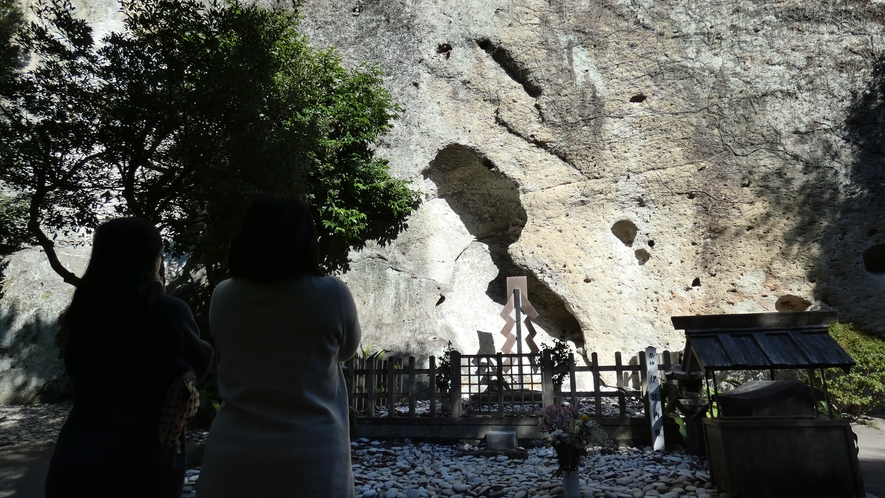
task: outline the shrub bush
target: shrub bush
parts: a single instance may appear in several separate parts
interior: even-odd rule
[[[564,341],[553,338],[553,346],[541,342],[541,350],[549,350],[551,353],[551,358],[554,369],[561,367],[568,368],[569,355],[572,351],[570,346]],[[555,386],[561,386],[568,377],[569,373],[566,369],[565,371],[556,371],[552,376],[552,381]]]
[[[436,367],[438,372],[435,376],[435,381],[437,389],[442,393],[447,393],[450,387],[451,379],[450,381],[451,353],[456,351],[450,341],[449,341],[440,358],[440,362]]]
[[[885,340],[876,335],[858,330],[851,324],[836,323],[830,326],[829,332],[843,348],[858,362],[847,375],[841,369],[832,369],[827,373],[832,404],[840,412],[856,417],[885,409]]]

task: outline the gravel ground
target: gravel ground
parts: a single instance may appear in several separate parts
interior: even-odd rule
[[[409,441],[375,441],[360,439],[351,444],[357,497],[369,498],[466,497],[490,496],[510,498],[554,498],[562,496],[561,482],[553,474],[556,464],[553,452],[546,447],[500,453],[488,451],[482,446],[413,443]],[[581,474],[583,498],[628,498],[651,497],[671,498],[692,497],[730,498],[728,494],[719,492],[711,485],[706,459],[677,452],[652,452],[647,449],[622,448],[614,453],[592,455],[585,459]],[[54,442],[71,405],[64,403],[55,405],[0,405],[0,449],[25,448]],[[196,497],[194,489],[199,477],[199,467],[188,470],[184,498]],[[189,442],[198,444],[207,438],[206,431],[189,431],[187,435]],[[871,433],[870,442],[880,442],[882,430],[864,429]]]
[[[413,443],[409,441],[373,441],[361,439],[353,442],[353,460],[357,497],[397,498],[494,496],[511,498],[554,497],[563,495],[559,479],[553,476],[556,466],[554,453],[545,447],[504,453],[486,451],[483,446]],[[637,449],[624,449],[611,454],[588,457],[581,472],[584,497],[613,498],[648,496],[677,497],[688,496],[729,498],[726,494],[720,494],[710,484],[706,461],[689,455],[654,453]],[[14,448],[54,442],[71,405],[65,403],[54,405],[0,405],[0,447]],[[195,485],[199,478],[199,467],[188,470],[184,498],[196,497]],[[201,443],[207,436],[206,431],[189,431],[187,435],[190,442]]]

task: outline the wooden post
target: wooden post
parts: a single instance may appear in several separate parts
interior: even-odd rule
[[[828,419],[832,419],[833,417],[831,406],[830,396],[828,390],[828,386],[826,378],[825,370],[821,367],[819,370],[822,382],[822,387],[824,392]]]
[[[522,392],[523,386],[523,376],[522,353],[522,334],[521,330],[522,322],[521,313],[522,309],[521,301],[520,290],[518,287],[513,289],[514,299],[515,319],[517,354],[518,362],[517,371],[519,380],[516,384],[511,386],[513,390],[518,388]],[[511,396],[515,398],[512,391]],[[511,380],[514,378],[511,374]]]
[[[601,418],[603,415],[601,389],[601,379],[599,367],[599,362],[597,353],[593,352],[591,355],[591,363],[592,361],[591,370],[594,384],[595,406],[596,418]]]
[[[817,413],[817,406],[815,392],[814,384],[814,380],[815,372],[813,368],[808,368],[807,371],[809,390],[810,388],[810,396],[812,408],[812,413]]]
[[[578,403],[576,382],[574,353],[569,352],[568,360],[569,376],[571,392],[572,405],[576,411],[578,408]]]
[[[367,359],[366,388],[366,402],[367,406],[366,409],[368,418],[374,418],[375,398],[375,364],[376,360],[373,356]]]
[[[354,382],[355,388],[355,392],[359,393],[359,397],[357,410],[366,410],[366,390],[365,386],[366,378],[366,363],[364,359],[357,359],[355,362],[357,369],[363,372],[359,374],[355,373],[356,377]]]
[[[358,367],[363,372],[356,378],[355,383],[356,386],[355,391],[361,394],[358,403],[357,409],[365,410],[366,402],[366,392],[365,385],[366,375],[365,371],[366,367],[366,363],[364,359],[357,359],[355,362]]]
[[[436,375],[436,365],[434,356],[429,356],[429,391],[430,417],[435,419],[436,415],[437,399],[436,392],[437,394]]]
[[[542,353],[541,362],[542,388],[542,409],[554,404],[554,394],[552,364],[552,358],[549,350],[545,349]]]
[[[710,369],[710,373],[712,381],[712,397],[713,401],[711,401],[709,406],[712,408],[714,402],[717,402],[718,398],[718,382],[716,376],[715,370]],[[717,418],[722,418],[722,407],[718,405],[717,414]]]
[[[415,385],[416,381],[415,368],[415,360],[414,356],[409,356],[409,382],[408,386],[409,408],[409,416],[413,418],[416,417],[416,400]]]
[[[351,358],[346,361],[341,363],[341,367],[344,374],[349,402],[349,406],[355,409],[356,399],[354,396],[355,391],[353,371],[354,367],[354,358]]]
[[[497,367],[496,373],[497,379],[497,390],[498,412],[500,417],[504,417],[504,391],[503,368],[503,356],[501,352],[496,353]],[[518,289],[514,291],[518,293]]]
[[[646,396],[648,384],[647,373],[646,356],[644,351],[640,351],[637,355],[639,362],[639,372],[638,372],[640,380],[640,392]]]
[[[454,419],[460,418],[462,409],[461,402],[461,354],[457,351],[452,351],[450,357],[451,357],[450,380],[450,398],[452,417]]]
[[[719,418],[718,409],[714,415],[713,397],[709,379],[708,373],[706,370],[704,373],[704,379],[705,389],[707,401],[707,416],[710,418]]]
[[[622,357],[620,352],[615,352],[616,387],[618,388],[618,398],[619,418],[624,418],[627,416],[626,405],[626,396],[624,390],[626,386],[626,381],[623,368]]]
[[[393,358],[388,358],[387,363],[387,372],[388,370],[387,379],[387,389],[388,417],[391,418],[394,416],[395,412],[394,408],[396,387],[395,366]]]

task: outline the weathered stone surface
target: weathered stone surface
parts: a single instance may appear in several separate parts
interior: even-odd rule
[[[39,400],[41,392],[47,383],[57,379],[64,369],[55,342],[58,330],[57,319],[72,298],[74,288],[60,279],[49,266],[44,253],[40,249],[30,248],[16,253],[4,260],[10,263],[3,273],[2,291],[5,295],[0,301],[0,403],[17,402],[27,403]],[[58,257],[66,266],[79,274],[84,270],[88,259],[88,248],[83,247],[58,245]],[[42,392],[50,399],[55,392],[53,388]]]
[[[305,0],[303,30],[315,46],[336,46],[347,64],[376,63],[404,112],[379,148],[396,175],[412,180],[426,198],[397,240],[383,247],[372,244],[353,255],[352,269],[344,276],[358,300],[367,344],[393,351],[423,354],[439,352],[448,340],[467,353],[492,340],[500,348],[505,277],[526,274],[541,328],[609,358],[614,350],[633,352],[649,345],[681,350],[683,336],[669,324],[671,315],[836,309],[842,319],[885,332],[885,279],[874,247],[885,243],[885,158],[883,20],[878,2],[711,2],[624,0],[523,0],[443,1]],[[88,2],[96,19],[113,19],[97,2]]]
[[[473,329],[497,330],[494,316],[504,297],[481,289],[500,289],[506,275],[528,274],[553,297],[539,312],[553,319],[546,328],[604,354],[654,346],[681,349],[682,337],[668,322],[671,315],[835,308],[843,319],[884,331],[885,277],[865,270],[863,254],[885,238],[882,161],[870,137],[881,132],[881,63],[877,62],[884,31],[877,8],[853,2],[827,6],[793,2],[773,4],[750,2],[594,2],[590,1],[376,2],[311,0],[305,3],[305,31],[315,45],[337,47],[349,64],[367,61],[379,65],[404,113],[378,153],[390,158],[394,171],[424,189],[427,200],[396,244],[380,250],[388,260],[402,259],[401,272],[417,275],[430,254],[444,256],[431,245],[406,242],[429,228],[447,240],[467,231],[490,255],[450,260],[456,272],[471,276],[471,285],[439,288],[447,300],[427,315],[427,335],[453,341],[470,351]],[[483,176],[463,173],[478,161],[513,183],[518,193],[488,189],[482,195],[526,213],[522,227],[491,223],[478,227],[477,213],[499,220],[501,211],[470,200]],[[393,348],[399,341],[396,330],[367,330],[367,336],[378,334],[378,345]],[[361,296],[374,275],[353,270],[347,277]],[[573,316],[578,328],[560,326],[563,314]],[[445,207],[461,220],[443,225]],[[441,223],[426,225],[427,210]]]

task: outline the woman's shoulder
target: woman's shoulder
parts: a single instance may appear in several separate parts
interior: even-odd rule
[[[218,283],[213,290],[213,294],[217,294],[227,292],[231,289],[236,287],[237,283],[240,279],[229,278]]]
[[[328,275],[326,276],[309,276],[309,284],[331,292],[338,293],[344,292],[350,294],[347,285],[338,277]]]
[[[275,293],[284,292],[287,288],[293,291],[300,292],[305,288],[309,288],[313,291],[336,293],[343,292],[349,292],[345,283],[337,277],[331,276],[301,275],[293,279],[278,283],[257,283],[241,278],[231,278],[218,283],[213,292],[213,300],[221,299],[243,293]]]
[[[179,298],[165,294],[160,294],[157,298],[155,308],[158,312],[171,316],[184,315],[193,316],[193,313],[188,304]]]
[[[210,309],[221,307],[227,307],[236,302],[242,300],[242,297],[251,293],[247,287],[249,283],[245,279],[233,278],[229,278],[218,283],[215,287],[212,292]]]
[[[323,276],[311,276],[311,279],[321,282],[325,285],[332,287],[338,288],[343,287],[347,287],[343,280],[338,277],[330,275],[325,275]]]

